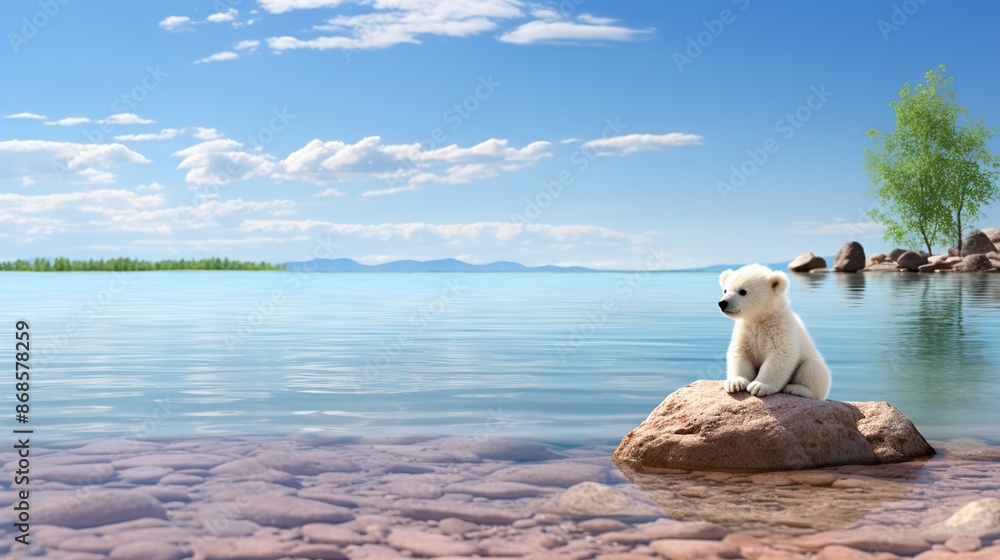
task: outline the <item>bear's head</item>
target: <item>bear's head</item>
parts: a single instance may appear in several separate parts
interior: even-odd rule
[[[720,273],[719,281],[723,291],[723,298],[717,303],[724,314],[734,319],[752,319],[757,316],[773,312],[776,308],[787,305],[786,292],[789,282],[787,275],[780,271],[774,271],[763,265],[751,264],[734,271],[730,269]]]

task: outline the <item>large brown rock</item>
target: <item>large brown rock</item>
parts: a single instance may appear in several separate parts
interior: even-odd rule
[[[840,272],[856,272],[864,269],[866,261],[864,250],[860,243],[852,241],[845,244],[838,252],[834,261],[833,270]]]
[[[974,230],[968,234],[962,245],[961,256],[965,257],[971,255],[988,253],[997,250],[996,246],[984,232],[978,230]]]
[[[953,266],[953,269],[964,272],[989,272],[995,270],[993,263],[985,254],[971,254],[964,257],[961,262]]]
[[[909,251],[899,256],[896,262],[899,267],[911,270],[912,271],[917,271],[922,266],[928,263],[928,257],[922,254],[910,251]]]
[[[979,231],[985,234],[996,247],[1000,250],[1000,228],[984,228]]]
[[[905,249],[900,248],[896,248],[891,251],[888,256],[888,259],[892,261],[896,261],[901,255],[907,252]]]
[[[790,262],[788,266],[788,270],[794,272],[807,272],[814,269],[825,268],[827,264],[824,258],[817,256],[811,252],[801,254]]]
[[[933,455],[934,451],[910,421],[886,402],[849,403],[808,399],[781,393],[762,398],[754,397],[745,392],[730,394],[725,392],[720,381],[700,380],[672,393],[640,425],[625,436],[612,458],[618,465],[636,470],[663,468],[695,470],[792,470],[852,464],[877,464],[898,462]]]

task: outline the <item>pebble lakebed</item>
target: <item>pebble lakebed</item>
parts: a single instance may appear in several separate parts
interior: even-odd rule
[[[975,442],[934,442],[940,453],[930,460],[893,465],[840,467],[795,472],[739,473],[662,470],[655,473],[623,473],[610,461],[610,446],[559,448],[535,442],[484,437],[382,440],[340,439],[335,440],[253,437],[172,441],[101,440],[64,448],[32,448],[30,546],[13,543],[12,508],[17,496],[9,481],[0,491],[3,519],[0,552],[12,559],[112,560],[357,559],[516,557],[537,559],[616,560],[728,558],[769,559],[1000,559],[1000,528],[979,538],[942,532],[943,522],[972,501],[1000,497],[1000,449]],[[13,453],[5,452],[3,480],[10,481],[17,462]]]

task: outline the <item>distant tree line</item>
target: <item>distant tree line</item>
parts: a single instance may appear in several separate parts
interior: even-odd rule
[[[287,265],[262,262],[240,261],[223,258],[191,259],[149,261],[125,257],[110,259],[71,260],[62,256],[51,261],[41,258],[32,261],[24,260],[6,261],[0,262],[0,271],[24,271],[47,272],[82,271],[151,271],[174,270],[243,270],[250,271],[273,270],[285,270]]]

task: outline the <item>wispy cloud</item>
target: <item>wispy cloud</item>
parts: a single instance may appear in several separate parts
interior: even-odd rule
[[[39,120],[43,120],[47,118],[43,115],[27,112],[23,112],[9,115],[5,115],[3,118],[8,119],[16,119]]]
[[[174,138],[183,133],[184,129],[165,128],[158,133],[132,134],[115,136],[115,141],[146,141],[170,139]]]
[[[156,122],[153,120],[143,118],[136,114],[132,113],[115,113],[97,122],[105,124],[122,125],[151,124]]]
[[[567,17],[554,9],[535,9],[532,13],[537,19],[523,24],[502,34],[498,39],[505,43],[524,44],[547,43],[552,44],[575,44],[610,41],[625,42],[647,38],[655,31],[651,29],[636,29],[618,25],[616,20],[598,17],[588,14],[581,14],[575,18]]]
[[[228,10],[211,14],[206,19],[207,22],[214,23],[218,23],[233,22],[238,14],[239,13],[236,9],[230,8]]]
[[[591,149],[599,156],[627,155],[635,152],[651,150],[658,150],[670,147],[677,147],[697,145],[702,144],[702,136],[693,134],[674,133],[657,135],[649,134],[632,134],[594,140],[584,143],[582,147]]]
[[[248,152],[242,143],[229,139],[215,139],[198,144],[172,154],[183,159],[177,169],[187,169],[186,181],[193,184],[225,184],[231,181],[247,179],[256,176],[270,175],[275,169],[274,157],[267,155],[259,155]]]
[[[195,64],[229,61],[239,58],[239,54],[231,51],[223,51],[195,61]]]
[[[72,126],[91,122],[91,119],[84,117],[67,117],[54,121],[50,121],[44,122],[44,125],[53,126]]]

